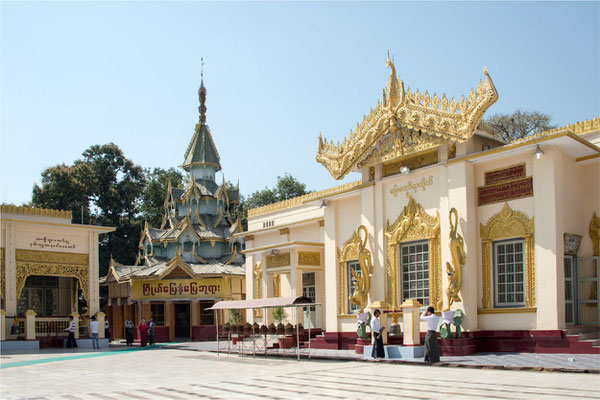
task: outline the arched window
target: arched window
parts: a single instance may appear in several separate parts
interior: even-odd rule
[[[191,252],[193,248],[193,242],[189,241],[185,241],[187,242],[184,242],[183,247],[184,252]]]

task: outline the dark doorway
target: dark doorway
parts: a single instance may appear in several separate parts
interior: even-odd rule
[[[190,338],[190,303],[174,303],[175,325],[175,338]]]

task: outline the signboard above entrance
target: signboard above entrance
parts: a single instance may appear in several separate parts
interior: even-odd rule
[[[209,279],[176,279],[160,280],[134,281],[132,285],[132,299],[137,300],[172,299],[179,299],[184,298],[188,299],[201,298],[231,298],[231,292],[230,287],[223,278],[213,278]]]

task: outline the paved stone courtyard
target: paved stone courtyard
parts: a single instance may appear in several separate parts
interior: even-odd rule
[[[424,399],[430,398],[499,399],[563,399],[567,398],[586,399],[600,398],[600,378],[596,374],[541,372],[432,367],[420,365],[332,360],[297,360],[288,358],[268,358],[186,351],[172,348],[139,349],[134,348],[99,352],[82,350],[67,352],[59,350],[38,352],[29,354],[2,354],[0,398],[5,399],[204,399],[279,399],[354,398],[358,399],[397,398]]]

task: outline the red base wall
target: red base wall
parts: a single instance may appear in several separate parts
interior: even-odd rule
[[[600,354],[600,348],[594,347],[588,342],[580,342],[577,336],[566,336],[565,331],[559,330],[515,330],[511,331],[488,331],[462,332],[462,339],[438,339],[439,344],[442,355],[467,355],[482,352],[509,352],[587,354]],[[355,349],[358,338],[356,332],[324,332],[322,336],[317,337],[311,341],[311,348],[347,350]],[[426,333],[421,331],[421,342],[423,342]],[[394,344],[401,344],[401,342],[397,343],[399,338],[395,337]]]
[[[216,326],[204,325],[206,326],[192,326],[192,334],[191,341],[211,341],[216,340]],[[222,331],[222,327],[220,326],[218,331]]]

